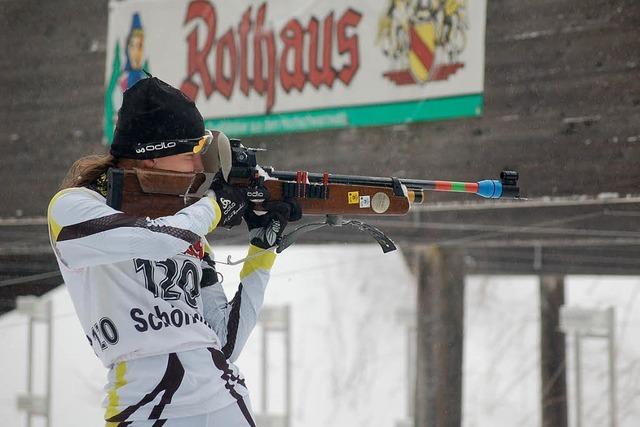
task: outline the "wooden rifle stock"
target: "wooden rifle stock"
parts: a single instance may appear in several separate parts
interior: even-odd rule
[[[156,218],[174,214],[202,197],[211,184],[213,173],[185,173],[146,169],[121,169],[111,168],[108,173],[108,184],[107,205],[133,216]],[[301,183],[278,179],[267,179],[261,183],[268,196],[268,200],[277,201],[294,199],[300,206],[304,215],[336,215],[359,216],[384,215],[405,215],[410,207],[410,199],[395,188],[370,185],[357,185],[333,183]],[[249,179],[237,178],[230,178],[230,184],[246,188],[251,193],[254,184]],[[254,209],[263,210],[259,202]]]

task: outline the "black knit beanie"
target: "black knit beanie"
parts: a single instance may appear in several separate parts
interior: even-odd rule
[[[118,114],[118,119],[110,152],[114,156],[118,158],[148,159],[183,153],[191,150],[197,139],[203,136],[205,132],[203,119],[194,102],[179,90],[153,76],[141,80],[124,92],[122,106]],[[193,144],[186,143],[193,140]]]

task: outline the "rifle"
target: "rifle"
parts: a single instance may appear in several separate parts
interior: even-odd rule
[[[519,198],[518,173],[514,171],[502,171],[499,180],[484,180],[477,182],[462,182],[343,175],[302,171],[279,171],[271,167],[260,167],[257,162],[256,153],[264,150],[244,147],[239,139],[229,139],[219,132],[216,151],[208,158],[203,158],[205,170],[221,172],[229,184],[247,189],[247,198],[254,203],[255,210],[263,210],[261,203],[267,200],[295,200],[300,206],[304,215],[326,216],[324,221],[301,225],[283,237],[277,249],[279,253],[292,244],[301,234],[327,226],[352,226],[372,236],[379,244],[385,253],[396,249],[395,244],[379,229],[361,221],[352,219],[344,220],[341,216],[390,216],[407,214],[412,204],[421,204],[424,200],[424,191],[458,192],[475,194],[485,198]],[[107,204],[130,215],[156,217],[171,215],[202,197],[209,188],[214,176],[212,172],[184,173],[143,169],[112,169],[108,173],[108,187]]]

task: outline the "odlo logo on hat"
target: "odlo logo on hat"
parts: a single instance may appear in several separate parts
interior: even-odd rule
[[[168,142],[163,142],[155,144],[150,144],[143,147],[136,148],[136,153],[140,154],[145,153],[151,151],[158,151],[166,149],[175,148],[176,146],[176,142],[172,141]]]

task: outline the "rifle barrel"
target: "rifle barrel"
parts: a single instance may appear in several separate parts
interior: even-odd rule
[[[410,190],[424,190],[446,192],[459,192],[476,194],[486,198],[519,197],[519,189],[516,181],[505,182],[505,180],[485,180],[477,182],[463,182],[436,180],[429,180],[407,179],[400,178],[399,181],[403,184]],[[353,185],[367,185],[389,187],[393,187],[394,182],[394,178],[351,175],[329,174],[329,182],[333,183]],[[265,168],[265,171],[271,176],[278,179],[287,180],[296,180],[297,173],[289,171],[277,171],[272,168]],[[317,173],[308,173],[308,178],[311,183],[318,182],[322,183],[323,178],[323,174]]]

